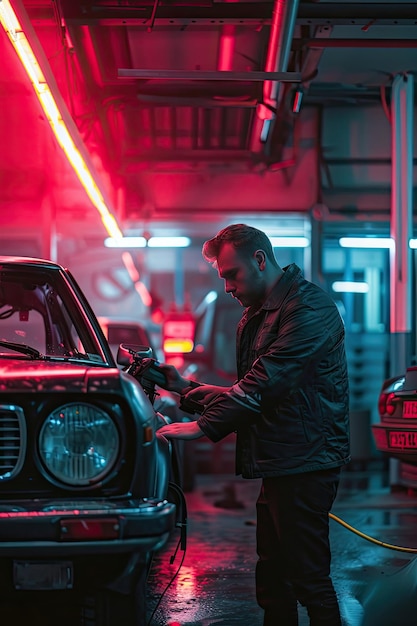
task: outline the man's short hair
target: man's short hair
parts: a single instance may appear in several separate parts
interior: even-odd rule
[[[228,226],[221,230],[212,238],[204,242],[202,252],[204,259],[209,262],[215,264],[222,248],[225,243],[229,243],[237,250],[249,256],[259,249],[264,250],[270,261],[275,265],[277,265],[271,242],[267,235],[262,231],[253,227],[243,224],[234,224]]]

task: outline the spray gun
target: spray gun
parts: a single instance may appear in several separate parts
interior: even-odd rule
[[[129,346],[124,344],[120,346],[117,360],[119,363],[125,361],[125,355],[128,354],[128,364],[125,371],[135,377],[141,385],[153,404],[156,395],[155,384],[165,389],[168,384],[165,374],[160,366],[160,362],[153,357],[152,349],[146,346]],[[184,411],[193,414],[197,413],[200,414],[204,411],[204,405],[185,396],[181,396],[179,404],[179,408]]]

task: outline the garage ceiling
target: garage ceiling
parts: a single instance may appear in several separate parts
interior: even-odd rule
[[[177,219],[181,211],[168,201],[173,192],[186,196],[188,183],[196,190],[205,176],[214,172],[227,172],[229,178],[246,172],[255,177],[283,169],[291,157],[294,138],[304,111],[341,106],[361,107],[389,100],[392,78],[399,72],[417,73],[417,15],[415,2],[275,1],[154,0],[150,1],[12,0],[11,4],[26,17],[43,52],[63,102],[86,149],[97,176],[122,226],[130,228],[147,220]],[[44,225],[52,214],[57,216],[57,231],[74,236],[82,229],[88,236],[105,232],[97,214],[56,144],[4,32],[0,32],[0,51],[3,60],[0,75],[2,114],[0,121],[1,226],[29,235],[42,213]],[[187,211],[190,222],[202,221],[202,215]],[[235,209],[227,204],[218,207],[221,212]],[[53,188],[53,202],[44,200]]]

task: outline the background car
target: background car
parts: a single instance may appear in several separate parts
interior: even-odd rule
[[[417,365],[407,368],[405,375],[389,379],[384,382],[379,397],[378,409],[380,416],[380,423],[372,425],[372,431],[377,449],[390,457],[398,459],[412,465],[417,466]]]
[[[142,626],[146,623],[146,578],[152,554],[164,546],[177,523],[179,511],[177,496],[170,489],[171,460],[168,441],[156,434],[161,421],[140,383],[132,376],[118,368],[96,317],[71,273],[55,263],[30,258],[0,257],[0,596],[3,620],[29,624],[38,609],[46,611],[43,623],[79,624]],[[18,612],[29,610],[25,618]]]
[[[184,375],[209,383],[228,386],[236,380],[236,342],[235,338],[237,325],[242,315],[243,309],[231,296],[223,292],[210,291],[195,309],[195,326],[194,347],[192,351],[182,355],[183,361],[182,367]]]
[[[155,358],[159,358],[158,349],[155,345],[155,343],[145,325],[136,320],[120,319],[98,316],[98,320],[109,345],[115,360],[116,360],[119,347],[121,343],[145,345],[151,347]]]

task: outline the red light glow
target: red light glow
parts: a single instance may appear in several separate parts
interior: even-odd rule
[[[84,146],[77,133],[72,119],[67,110],[49,67],[48,62],[37,41],[30,23],[22,13],[19,21],[10,0],[1,0],[0,5],[0,24],[4,29],[23,66],[34,89],[44,113],[58,142],[65,154],[92,203],[100,215],[103,225],[111,237],[121,238],[123,235],[114,216],[109,210],[101,191],[90,169],[89,159]]]

